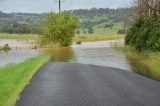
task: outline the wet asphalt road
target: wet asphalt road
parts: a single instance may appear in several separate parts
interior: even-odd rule
[[[25,89],[22,93],[19,102],[18,100],[16,106],[160,106],[160,83],[158,82],[133,73],[118,69],[112,68],[104,67],[89,65],[85,65],[73,63],[48,63],[42,67],[39,71],[33,78],[30,83]]]

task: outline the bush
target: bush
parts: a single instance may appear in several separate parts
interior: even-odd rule
[[[104,28],[108,28],[112,29],[114,25],[114,23],[108,23],[110,24],[106,24],[105,23]]]
[[[11,50],[11,49],[8,44],[6,44],[1,48],[0,49],[1,50],[5,50],[3,51]]]
[[[125,40],[125,44],[133,46],[139,51],[145,50],[154,51],[160,51],[160,22],[159,20],[152,17],[148,18],[142,18],[138,19],[132,23],[132,25],[130,29],[128,30]]]
[[[79,35],[81,33],[80,30],[77,30],[76,33],[77,34]]]
[[[126,34],[126,30],[124,29],[120,30],[118,30],[117,34]]]
[[[79,40],[75,42],[77,43],[76,44],[80,45],[80,44],[83,42]]]
[[[44,26],[44,33],[41,38],[42,38],[42,42],[40,43],[44,44],[53,43],[60,44],[60,46],[67,46],[71,44],[72,44],[72,38],[74,37],[75,31],[79,22],[79,19],[70,13],[68,12],[64,12],[60,14],[58,13],[50,12],[52,13],[49,13],[45,19]]]

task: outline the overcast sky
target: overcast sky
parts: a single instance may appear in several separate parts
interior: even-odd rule
[[[47,12],[54,9],[55,10],[59,9],[58,8],[58,4],[59,3],[53,2],[57,0],[0,0],[0,10],[4,12],[19,12],[36,13],[40,13]],[[129,7],[131,0],[63,0],[66,1],[62,3],[62,9],[65,10],[69,10],[83,8],[91,8],[95,7],[100,8],[107,8],[105,7],[112,8],[125,7]]]

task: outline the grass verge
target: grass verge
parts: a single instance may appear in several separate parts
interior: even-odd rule
[[[3,68],[0,68],[0,106],[14,106],[15,104],[17,99],[19,99],[19,95],[32,78],[33,76],[42,65],[49,60],[50,57],[48,56],[40,56],[30,59],[27,60],[21,63],[13,65],[8,65]]]
[[[139,74],[143,75],[156,80],[160,80],[160,52],[153,52],[147,51],[139,52],[134,49],[130,47],[123,47],[119,48],[115,48],[123,52],[124,54],[125,52],[126,58],[130,61],[129,65],[130,64],[133,70],[134,71]]]

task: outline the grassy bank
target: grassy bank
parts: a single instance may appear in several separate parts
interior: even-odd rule
[[[35,39],[39,36],[35,34],[12,34],[4,33],[0,33],[0,39]]]
[[[152,52],[146,51],[142,52],[138,52],[134,49],[129,47],[125,47],[121,48],[116,48],[126,54],[126,58],[130,61],[130,64],[135,72],[139,74],[143,75],[156,80],[160,80],[160,52]]]
[[[88,35],[90,34],[86,35],[78,35],[74,38],[74,42],[79,42],[77,41],[86,42],[91,42],[98,41],[111,40],[120,39],[124,38],[124,35],[116,35],[118,34],[112,35],[99,35],[95,34],[91,35],[92,34]]]
[[[21,63],[13,65],[8,65],[3,68],[0,68],[0,106],[14,106],[14,105],[16,101],[19,97],[20,91],[21,93],[24,88],[29,82],[32,77],[36,72],[43,64],[49,60],[49,56],[39,56],[25,61]]]

